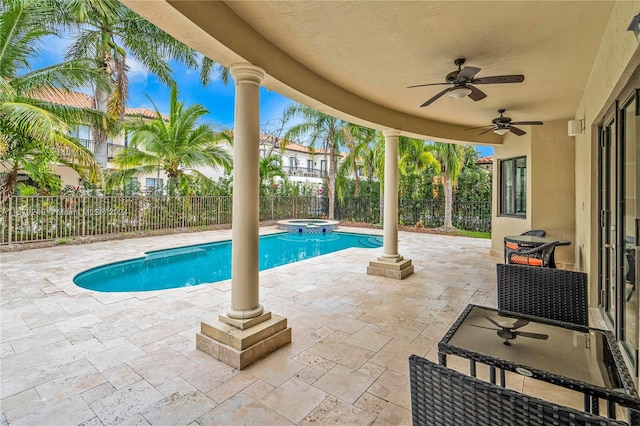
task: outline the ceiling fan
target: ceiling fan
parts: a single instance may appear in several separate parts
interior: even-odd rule
[[[491,318],[483,316],[489,321],[496,326],[501,328],[498,329],[482,326],[472,324],[472,326],[497,331],[497,335],[504,340],[503,345],[511,346],[510,340],[514,340],[518,336],[526,337],[535,339],[544,340],[548,340],[548,335],[521,331],[514,331],[525,326],[530,322],[519,318],[513,325],[509,326],[504,322],[499,323]]]
[[[474,101],[478,101],[486,97],[486,94],[472,85],[485,84],[518,83],[524,81],[524,75],[509,75],[475,78],[475,75],[482,69],[468,66],[461,68],[465,62],[465,58],[458,58],[454,62],[458,69],[447,74],[444,83],[438,83],[424,84],[409,86],[406,88],[412,88],[437,85],[452,85],[452,87],[445,89],[422,104],[421,108],[429,105],[447,93],[450,97],[458,99],[468,96]]]
[[[524,121],[512,122],[510,117],[502,116],[506,109],[498,109],[500,117],[494,118],[491,125],[475,127],[466,129],[467,130],[480,129],[487,128],[478,135],[481,135],[493,130],[495,134],[503,135],[510,131],[519,137],[527,133],[513,125],[543,125],[543,122],[539,121]]]

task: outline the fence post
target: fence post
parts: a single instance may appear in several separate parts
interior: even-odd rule
[[[9,216],[8,221],[8,244],[12,244],[13,228],[13,207],[12,209],[13,202],[13,198],[15,197],[9,196],[8,200],[9,204],[9,208],[8,212]]]
[[[81,201],[82,199],[81,208],[82,214],[81,221],[82,219],[82,224],[81,233],[83,237],[86,236],[86,196],[82,196]]]

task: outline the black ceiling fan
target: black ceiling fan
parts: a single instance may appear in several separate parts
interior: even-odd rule
[[[458,69],[447,74],[444,83],[438,83],[424,84],[409,86],[406,88],[412,88],[437,85],[449,85],[453,86],[442,91],[425,102],[420,107],[424,107],[429,105],[447,93],[452,97],[459,99],[468,95],[473,101],[478,101],[486,97],[486,94],[474,86],[480,84],[490,84],[519,83],[525,80],[523,75],[509,75],[475,78],[475,75],[482,69],[468,66],[461,68],[465,62],[465,58],[458,58],[454,62]]]
[[[503,345],[511,346],[510,340],[514,340],[518,336],[526,337],[535,339],[544,340],[548,340],[548,335],[521,331],[514,331],[525,326],[530,322],[519,318],[513,325],[509,326],[504,322],[499,323],[491,318],[484,316],[490,322],[500,328],[499,329],[471,324],[472,326],[497,331],[497,335],[504,340]]]
[[[524,121],[512,122],[510,117],[506,117],[502,114],[507,110],[503,109],[498,110],[500,116],[493,119],[491,125],[475,127],[466,129],[466,130],[485,129],[478,135],[482,135],[490,131],[493,131],[499,135],[503,135],[510,131],[519,137],[527,133],[519,128],[513,126],[516,125],[543,125],[544,123],[540,121]]]

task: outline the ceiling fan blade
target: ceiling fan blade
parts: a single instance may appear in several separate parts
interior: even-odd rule
[[[493,125],[484,125],[486,126],[481,126],[470,128],[464,129],[467,130],[471,130],[485,128],[492,128],[495,126]]]
[[[479,68],[467,66],[462,69],[458,75],[457,80],[464,81],[471,81],[473,78],[481,69]]]
[[[518,319],[511,328],[513,330],[526,326],[529,322],[528,320],[520,319]]]
[[[485,130],[478,134],[481,135],[485,134],[487,133],[495,129],[496,128],[492,127],[490,128]]]
[[[514,125],[543,125],[543,122],[539,121],[520,121],[518,122],[512,122],[509,124]]]
[[[419,107],[424,107],[429,105],[441,97],[446,93],[453,89],[451,88],[447,88],[442,91],[425,102]]]
[[[537,339],[543,340],[547,340],[549,336],[544,334],[533,333],[518,331],[513,332],[513,333],[519,336]]]
[[[467,96],[469,97],[474,101],[478,101],[484,99],[487,95],[479,89],[471,85],[469,85],[465,86],[471,90],[471,93]]]
[[[495,325],[501,328],[503,328],[503,326],[499,323],[491,318],[487,316],[484,316],[485,320],[486,319]]]
[[[451,83],[446,83],[447,82],[443,83],[439,83],[423,84],[417,85],[407,86],[407,88],[411,88],[422,87],[438,85],[448,85]]]
[[[472,324],[470,325],[478,328],[479,328],[491,330],[496,331],[500,331],[499,329],[495,329],[495,328],[488,327]]]
[[[470,82],[473,84],[489,84],[512,83],[519,83],[524,81],[524,75],[506,75],[502,76],[497,76],[483,77],[476,79],[474,79]]]
[[[522,135],[526,134],[526,132],[516,127],[510,126],[509,127],[509,131],[510,131],[518,136],[522,136]]]

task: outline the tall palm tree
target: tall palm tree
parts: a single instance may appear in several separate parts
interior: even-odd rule
[[[210,80],[210,76],[214,70],[215,62],[178,41],[129,9],[116,0],[60,0],[60,18],[73,30],[74,40],[67,52],[67,58],[77,58],[88,57],[95,58],[94,68],[102,73],[112,81],[113,87],[111,91],[97,86],[94,93],[96,107],[99,111],[108,112],[110,116],[121,120],[124,115],[126,100],[128,96],[127,57],[133,57],[141,63],[164,84],[172,87],[175,83],[171,76],[169,61],[173,60],[184,63],[190,68],[200,67],[200,78],[204,85]],[[93,128],[96,160],[106,169],[107,163],[107,138],[110,131],[108,125]],[[225,82],[228,78],[228,73],[226,69],[221,76]]]
[[[44,0],[5,0],[0,6],[0,161],[7,172],[0,188],[0,200],[3,201],[12,194],[21,168],[42,182],[46,164],[50,172],[54,162],[61,162],[69,165],[94,182],[102,182],[102,172],[90,153],[68,137],[69,123],[80,123],[109,121],[95,111],[58,105],[42,100],[43,92],[54,87],[65,89],[83,87],[93,84],[103,88],[108,87],[101,75],[90,67],[90,61],[80,58],[34,70],[30,69],[30,60],[38,55],[42,48],[41,42],[43,37],[55,34],[55,18],[57,11],[55,3]]]
[[[345,133],[343,130],[349,124],[341,120],[300,104],[290,105],[284,112],[283,116],[286,120],[297,117],[304,121],[291,127],[285,134],[282,149],[286,148],[286,141],[297,140],[303,137],[308,137],[309,145],[312,148],[318,148],[329,152],[329,165],[328,170],[325,170],[325,185],[327,189],[329,202],[329,210],[328,215],[329,219],[333,219],[335,210],[335,200],[336,178],[338,167],[338,159],[340,155],[340,147],[344,145]]]
[[[443,174],[443,178],[445,197],[445,213],[444,228],[448,230],[454,228],[452,221],[453,191],[453,186],[457,180],[463,164],[463,150],[461,145],[438,142],[434,142],[436,158],[439,160]]]
[[[353,174],[355,187],[354,194],[356,198],[360,196],[360,186],[358,161],[362,161],[363,156],[375,137],[375,132],[374,130],[349,123],[342,128],[344,135],[344,144],[348,151],[339,167],[338,176],[345,177],[349,174]],[[344,188],[338,185],[337,190],[339,196],[342,197],[344,194]]]
[[[174,193],[179,189],[182,194],[188,193],[190,188],[189,182],[195,179],[209,179],[195,168],[206,166],[230,168],[232,162],[230,153],[216,143],[222,139],[231,140],[225,133],[215,133],[208,124],[198,124],[198,120],[209,112],[202,105],[196,104],[187,107],[177,99],[177,89],[173,85],[170,96],[170,111],[168,119],[163,118],[155,104],[153,104],[157,115],[155,119],[148,121],[141,119],[127,125],[127,129],[133,134],[130,145],[114,158],[116,169],[107,179],[109,186],[122,186],[130,177],[152,174],[159,169],[164,171],[169,179],[169,191]]]

